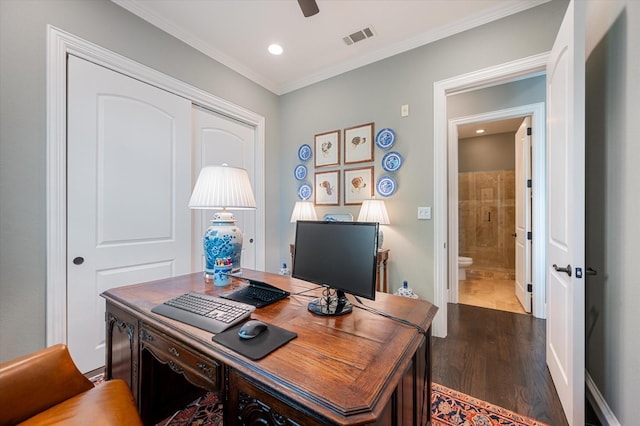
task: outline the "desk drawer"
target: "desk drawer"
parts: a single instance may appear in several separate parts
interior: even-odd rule
[[[219,392],[221,388],[222,379],[221,374],[221,367],[220,363],[213,359],[205,357],[204,355],[176,341],[164,334],[144,324],[140,333],[141,350],[147,349],[152,353],[156,360],[167,365],[175,372],[181,374],[188,380],[195,385],[209,390]]]

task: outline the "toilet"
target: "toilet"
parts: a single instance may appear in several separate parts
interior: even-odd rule
[[[469,267],[473,264],[473,259],[469,257],[467,257],[459,256],[458,261],[459,272],[458,276],[458,280],[466,280],[466,269]]]

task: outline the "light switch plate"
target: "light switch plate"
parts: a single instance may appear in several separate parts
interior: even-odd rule
[[[418,207],[418,219],[423,220],[430,220],[431,218],[431,207]]]
[[[402,117],[406,117],[409,116],[409,105],[407,104],[401,106],[401,115]]]

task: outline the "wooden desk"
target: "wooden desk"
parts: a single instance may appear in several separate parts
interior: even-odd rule
[[[424,336],[414,328],[361,309],[340,317],[318,317],[306,310],[310,297],[296,295],[255,311],[251,317],[297,332],[297,338],[258,361],[253,361],[225,347],[211,342],[212,333],[149,312],[153,306],[188,291],[216,294],[228,289],[205,284],[201,272],[157,281],[108,290],[103,295],[106,301],[106,378],[122,378],[130,385],[145,423],[152,424],[184,405],[193,395],[194,386],[217,392],[224,404],[224,424],[305,425],[336,424],[425,425],[430,415],[431,366],[430,361],[430,325],[437,311],[436,307],[425,301],[378,293],[375,301],[365,301],[367,305],[420,325],[426,332]],[[312,284],[288,277],[243,269],[243,275],[270,283],[294,293],[314,288]]]

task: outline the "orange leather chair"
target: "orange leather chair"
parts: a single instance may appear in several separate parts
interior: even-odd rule
[[[74,425],[142,425],[132,394],[126,383],[121,380],[109,380],[95,387],[75,366],[65,345],[55,345],[0,365],[0,425],[53,425],[57,424]]]

